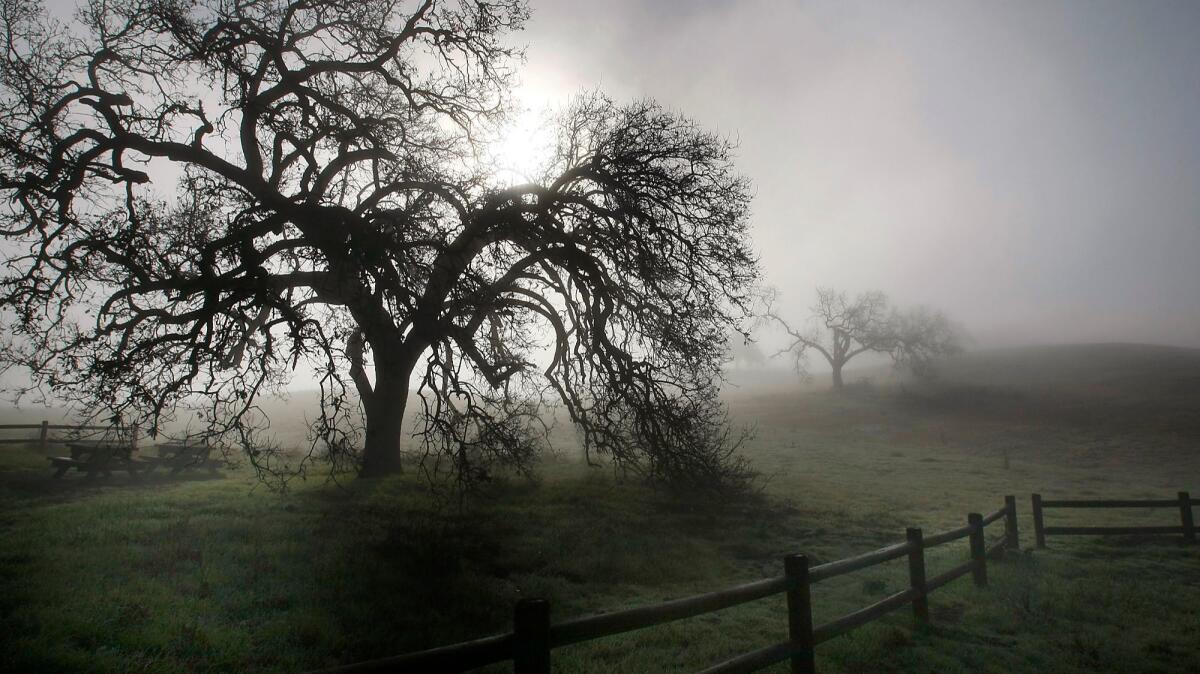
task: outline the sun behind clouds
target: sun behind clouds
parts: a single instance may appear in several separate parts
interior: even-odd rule
[[[485,148],[485,160],[494,167],[496,181],[504,186],[537,181],[552,158],[555,138],[551,112],[544,100],[531,100],[532,97],[517,95],[517,110],[496,141]]]

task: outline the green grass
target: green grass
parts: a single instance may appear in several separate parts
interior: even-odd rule
[[[968,511],[992,512],[1006,493],[1018,494],[1023,547],[1033,547],[1027,496],[1035,490],[1052,497],[1169,497],[1182,488],[1200,495],[1200,444],[1187,427],[1133,418],[1114,426],[1059,412],[1075,403],[1063,395],[1042,404],[1036,394],[963,387],[903,394],[860,387],[848,394],[734,395],[734,418],[758,425],[749,453],[768,477],[761,498],[726,504],[657,493],[561,456],[544,463],[538,482],[504,479],[461,504],[434,499],[414,476],[337,486],[303,483],[284,496],[255,487],[247,472],[181,479],[52,480],[46,460],[31,450],[5,447],[0,466],[0,670],[24,672],[298,671],[400,653],[507,630],[516,599],[534,596],[550,598],[555,620],[653,603],[781,573],[781,556],[802,551],[819,564],[901,540],[905,526],[923,526],[928,533],[961,525]],[[989,588],[961,579],[931,596],[933,625],[917,629],[906,609],[818,648],[821,672],[985,672],[1200,671],[1200,551],[1171,538],[1061,538],[1051,538],[1049,550],[1019,553],[989,567]],[[786,631],[782,598],[776,597],[694,619],[560,649],[555,654],[556,672],[692,671],[782,638]],[[899,560],[814,587],[816,620],[825,622],[906,587],[906,566]],[[1051,523],[1176,523],[1177,510],[1048,512]],[[929,553],[931,575],[961,562],[966,553],[964,540]]]

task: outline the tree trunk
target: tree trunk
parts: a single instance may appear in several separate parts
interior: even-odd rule
[[[843,382],[842,371],[843,363],[834,363],[832,366],[832,381],[834,390],[839,390],[843,388]]]
[[[408,371],[401,369],[388,372],[376,366],[377,378],[373,392],[365,405],[366,430],[362,469],[360,475],[364,477],[375,477],[400,473],[402,469],[400,447],[405,409],[408,395]]]

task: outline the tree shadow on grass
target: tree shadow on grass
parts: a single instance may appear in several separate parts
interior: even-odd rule
[[[540,484],[518,481],[498,483],[456,505],[432,506],[427,493],[407,479],[312,494],[311,501],[322,509],[316,535],[322,549],[313,563],[321,585],[312,588],[313,598],[340,629],[338,662],[345,663],[419,650],[511,630],[512,608],[521,597],[548,598],[555,621],[719,589],[767,575],[759,562],[766,560],[774,567],[795,542],[789,533],[804,515],[792,507],[764,498],[725,501],[654,491],[644,486],[589,476]]]
[[[661,492],[593,470],[541,481],[500,480],[460,502],[438,498],[416,476],[351,482],[342,486],[300,484],[286,496],[239,486],[176,490],[181,483],[218,482],[205,474],[132,480],[118,474],[110,480],[54,479],[37,462],[0,474],[0,496],[24,509],[11,511],[13,532],[35,542],[32,557],[7,560],[11,588],[37,581],[43,589],[60,588],[63,569],[81,589],[60,597],[72,607],[64,611],[34,594],[15,596],[9,609],[27,617],[27,640],[69,615],[89,616],[70,633],[87,635],[112,652],[131,653],[169,668],[301,671],[420,650],[510,630],[513,605],[524,596],[550,599],[554,621],[712,591],[780,573],[782,554],[820,547],[831,530],[865,524],[770,499],[726,500]],[[67,663],[84,652],[73,647],[63,650],[42,639],[22,662]],[[65,510],[37,508],[49,499],[96,501]],[[72,525],[40,538],[37,529],[63,522]],[[112,623],[122,630],[93,627]]]

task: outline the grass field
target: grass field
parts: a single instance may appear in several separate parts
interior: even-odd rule
[[[658,493],[575,462],[569,449],[544,461],[538,480],[502,479],[460,504],[433,498],[414,476],[344,485],[303,484],[283,495],[260,488],[245,471],[182,479],[51,480],[47,461],[32,449],[2,448],[0,470],[0,670],[20,672],[299,671],[430,647],[508,629],[513,601],[530,595],[551,599],[554,619],[647,604],[780,573],[782,555],[802,551],[819,564],[903,539],[904,526],[922,526],[927,533],[960,526],[968,511],[993,512],[1007,493],[1018,495],[1024,549],[1033,548],[1028,495],[1036,490],[1049,497],[1171,497],[1181,489],[1200,495],[1200,354],[1192,351],[1113,346],[998,352],[952,362],[940,387],[905,390],[854,385],[844,394],[740,388],[729,395],[734,418],[758,428],[748,452],[765,477],[761,498],[728,504]],[[821,672],[1200,672],[1200,549],[1169,538],[1072,539],[1051,537],[1049,550],[1019,553],[991,566],[988,589],[960,580],[931,596],[933,626],[917,629],[905,609],[817,649]],[[781,597],[702,617],[557,650],[556,672],[691,671],[780,639],[787,632]],[[906,567],[899,561],[816,586],[816,622],[824,622],[905,587]],[[1049,512],[1053,522],[1177,524],[1177,510]],[[930,575],[957,563],[967,555],[962,541],[931,555]]]

